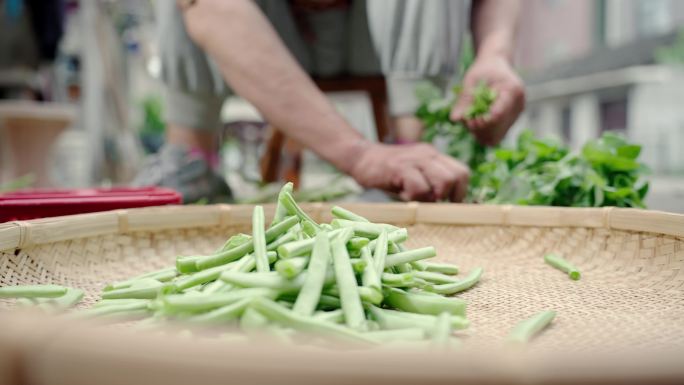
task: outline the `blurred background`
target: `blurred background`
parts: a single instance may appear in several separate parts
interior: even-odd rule
[[[5,0],[0,1],[0,18],[3,22],[0,42],[0,183],[65,188],[124,185],[130,182],[148,154],[156,152],[163,143],[164,127],[160,84],[161,62],[158,53],[154,4],[147,0],[100,0],[52,2]],[[651,168],[651,185],[646,204],[650,208],[684,213],[684,1],[668,0],[524,0],[515,60],[517,68],[526,83],[528,105],[508,137],[528,127],[540,136],[556,136],[574,149],[608,131],[615,131],[643,146],[641,160]],[[237,201],[252,202],[270,199],[295,166],[302,200],[352,199],[380,200],[309,153],[285,144],[273,155],[272,136],[256,110],[239,98],[229,98],[222,108],[222,171]],[[329,95],[340,112],[368,137],[377,139],[381,124],[374,114],[377,102],[372,90],[330,85]],[[278,157],[278,168],[266,177],[265,158]]]

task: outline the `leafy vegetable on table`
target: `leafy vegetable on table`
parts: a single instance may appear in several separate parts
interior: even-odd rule
[[[588,207],[612,206],[625,207],[644,207],[643,200],[648,190],[648,183],[642,178],[648,169],[637,160],[642,148],[613,133],[606,133],[598,139],[587,142],[578,153],[570,151],[568,147],[553,139],[539,139],[529,130],[523,131],[512,146],[487,148],[478,143],[462,122],[450,121],[449,113],[458,93],[457,88],[452,96],[444,98],[436,87],[425,83],[415,91],[422,103],[415,115],[423,121],[425,128],[423,140],[427,142],[445,141],[447,153],[467,164],[472,169],[467,201],[475,202],[505,204],[567,206]],[[469,118],[486,115],[496,97],[495,93],[484,84],[480,84],[475,90],[473,104],[466,114]]]

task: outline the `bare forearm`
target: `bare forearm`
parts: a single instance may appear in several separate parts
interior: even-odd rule
[[[253,2],[248,0],[201,0],[184,12],[185,21],[190,35],[217,63],[225,79],[238,94],[253,103],[270,123],[282,130],[290,137],[310,148],[345,172],[350,172],[354,159],[348,155],[361,145],[362,137],[338,113],[301,68],[283,44],[270,24]]]
[[[520,9],[520,0],[474,0],[471,18],[471,27],[474,39],[475,46],[478,56],[501,56],[508,60],[512,60],[515,37]]]

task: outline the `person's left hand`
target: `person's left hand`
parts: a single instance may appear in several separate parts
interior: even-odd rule
[[[478,57],[464,76],[462,92],[451,113],[451,120],[456,121],[463,121],[481,144],[492,145],[498,144],[523,110],[525,103],[524,87],[523,83],[513,69],[509,61],[502,57]],[[497,97],[491,107],[488,115],[472,119],[465,119],[465,114],[472,102],[472,95],[475,88],[480,82],[484,82],[497,93]]]

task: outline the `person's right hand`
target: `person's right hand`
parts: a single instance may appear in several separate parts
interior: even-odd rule
[[[366,146],[355,163],[350,174],[358,183],[367,188],[377,188],[398,193],[400,198],[407,201],[411,200],[430,201],[442,200],[461,201],[465,198],[469,175],[469,171],[466,166],[450,157],[442,154],[430,145],[422,143],[407,145],[390,145],[373,143]]]

